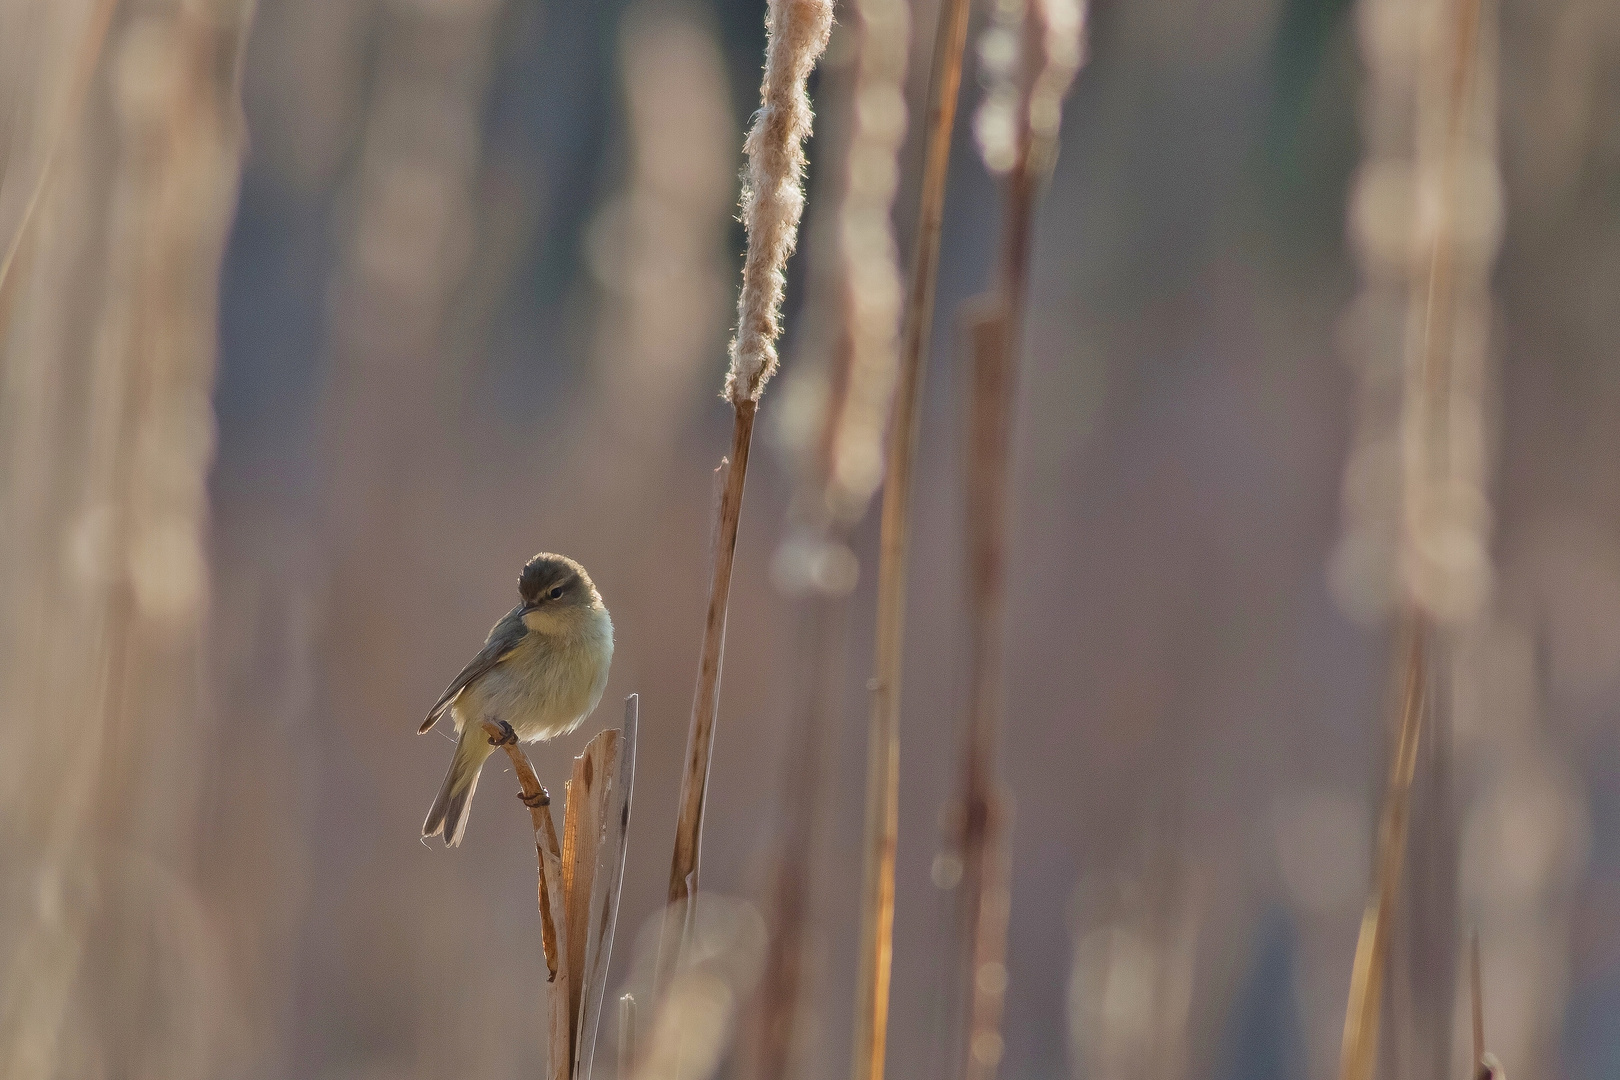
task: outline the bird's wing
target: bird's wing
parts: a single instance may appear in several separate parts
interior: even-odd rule
[[[433,727],[460,692],[473,681],[493,668],[515,648],[529,631],[522,621],[521,607],[515,608],[494,627],[481,650],[462,670],[444,691],[419,728],[419,733],[425,733]]]

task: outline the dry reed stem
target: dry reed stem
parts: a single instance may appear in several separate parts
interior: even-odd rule
[[[638,694],[626,697],[622,733],[614,732],[618,752],[608,760],[606,785],[599,788],[601,802],[597,809],[601,839],[596,856],[595,883],[591,892],[583,965],[579,970],[582,1004],[576,1012],[576,1047],[574,1057],[574,1076],[579,1080],[589,1080],[604,997],[622,887],[633,792],[639,707]]]
[[[690,903],[696,892],[700,856],[702,823],[719,691],[730,584],[756,403],[746,398],[736,404],[731,457],[722,460],[719,477],[720,493],[716,514],[709,601],[686,750],[668,892],[669,903],[663,923],[655,979],[655,995],[664,988],[679,958]]]
[[[768,39],[760,109],[744,146],[749,158],[749,179],[743,195],[743,219],[749,237],[738,304],[739,322],[723,393],[734,407],[734,427],[729,465],[723,461],[721,497],[717,508],[710,593],[686,750],[666,910],[654,984],[662,990],[678,960],[699,871],[702,821],[718,698],[730,583],[757,401],[777,363],[776,346],[785,264],[792,250],[803,205],[803,140],[810,133],[811,115],[806,89],[807,77],[824,48],[831,28],[832,0],[771,0],[767,17]]]
[[[1406,904],[1397,926],[1398,944],[1406,953],[1392,969],[1392,993],[1405,992],[1410,1006],[1394,1011],[1407,1018],[1402,1030],[1411,1075],[1438,1075],[1451,1073],[1458,981],[1458,885],[1459,833],[1454,780],[1454,696],[1443,674],[1452,664],[1446,633],[1437,629],[1428,666],[1432,674],[1426,736],[1420,751],[1419,775],[1414,781],[1413,828],[1408,857],[1410,865]]]
[[[548,1021],[549,1025],[548,1058],[550,1080],[570,1080],[573,1060],[573,1028],[571,1006],[573,996],[570,991],[573,976],[567,965],[569,940],[568,935],[567,891],[563,883],[564,871],[561,858],[552,850],[541,853],[541,873],[547,914],[556,928],[558,954],[561,962],[555,977],[549,982]]]
[[[522,800],[529,809],[535,840],[539,870],[538,905],[542,921],[542,943],[548,970],[548,981],[554,981],[560,971],[562,956],[559,950],[558,931],[561,925],[553,920],[545,870],[545,857],[547,853],[558,859],[560,868],[561,850],[549,808],[550,800],[549,794],[539,780],[531,763],[518,743],[506,742],[501,744],[509,759],[520,784]],[[503,730],[491,721],[485,720],[482,727],[491,739],[497,741],[505,738]]]
[[[1401,539],[1410,603],[1405,632],[1409,637],[1400,727],[1380,817],[1379,850],[1373,889],[1363,919],[1353,966],[1341,1056],[1341,1080],[1370,1080],[1377,1050],[1381,1001],[1393,914],[1404,860],[1410,790],[1426,703],[1425,639],[1435,622],[1449,613],[1431,609],[1433,598],[1421,582],[1411,576],[1417,567],[1425,525],[1418,514],[1429,498],[1428,487],[1447,478],[1452,464],[1449,457],[1450,374],[1455,300],[1453,282],[1453,219],[1465,116],[1477,52],[1479,0],[1458,0],[1452,47],[1448,108],[1438,210],[1426,275],[1413,274],[1411,307],[1422,310],[1423,331],[1416,357],[1408,362],[1404,405],[1418,430],[1408,433],[1405,502],[1407,514]]]
[[[933,314],[951,147],[958,102],[970,7],[966,0],[947,0],[942,6],[936,31],[930,79],[930,102],[927,116],[923,170],[910,289],[904,311],[901,356],[901,384],[912,400],[907,418],[915,414],[922,357],[927,348]],[[897,410],[895,426],[902,420]]]
[[[20,254],[30,241],[38,209],[50,184],[62,144],[77,125],[97,69],[118,0],[101,0],[89,17],[68,88],[68,95],[59,118],[52,128],[44,158],[17,227],[0,263],[0,337],[4,336],[15,295],[14,271]]]
[[[553,1080],[588,1080],[621,887],[633,776],[638,698],[632,694],[626,701],[625,728],[600,731],[575,758],[567,786],[563,839],[560,848],[549,807],[551,801],[519,743],[507,742],[502,745],[514,767],[533,824],[539,864],[539,905],[542,922],[542,942],[549,973],[550,1073]],[[482,725],[492,739],[500,739],[504,732],[489,720]]]
[[[576,1057],[587,945],[591,930],[590,906],[603,830],[606,795],[611,784],[611,773],[617,754],[618,731],[609,729],[599,733],[575,759],[565,789],[565,819],[563,837],[564,890],[567,922],[567,965],[569,973],[569,1016],[573,1018],[571,1058]]]
[[[1426,705],[1425,620],[1415,615],[1408,619],[1405,663],[1398,738],[1381,809],[1374,887],[1364,912],[1353,965],[1341,1056],[1341,1080],[1370,1080],[1377,1049],[1381,1003],[1391,926],[1405,852],[1408,806]]]
[[[1421,604],[1436,607],[1427,575],[1420,570],[1427,546],[1420,541],[1432,530],[1427,520],[1435,487],[1446,485],[1453,468],[1451,453],[1452,366],[1457,311],[1454,233],[1458,182],[1464,145],[1466,110],[1473,85],[1480,17],[1480,0],[1456,0],[1456,24],[1453,37],[1444,143],[1440,164],[1438,203],[1431,247],[1423,256],[1427,268],[1411,275],[1410,302],[1412,310],[1421,310],[1423,319],[1421,345],[1414,364],[1409,364],[1405,400],[1419,433],[1409,436],[1404,542],[1409,589]]]
[[[1005,605],[1005,493],[1010,406],[1014,375],[1008,345],[1012,336],[1005,296],[990,301],[970,325],[969,422],[966,463],[966,572],[970,629],[969,716],[960,757],[959,792],[947,818],[954,833],[947,839],[960,860],[958,919],[960,970],[969,1002],[961,1075],[969,1080],[992,1076],[1000,1058],[999,1027],[1005,983],[1005,883],[996,870],[1006,859],[1009,804],[995,771],[1003,687],[1001,639]],[[1011,266],[1003,268],[1007,280],[1023,271]]]
[[[853,1050],[852,1080],[881,1080],[884,1074],[891,971],[895,860],[898,838],[898,731],[911,492],[919,427],[923,366],[933,314],[950,153],[958,102],[969,9],[966,0],[949,0],[942,6],[935,36],[916,245],[903,321],[899,362],[886,450],[887,470],[882,501],[873,684],[870,709],[867,791],[863,845],[862,919]]]

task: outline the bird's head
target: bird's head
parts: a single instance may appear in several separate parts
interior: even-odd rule
[[[576,561],[565,556],[551,553],[539,553],[527,561],[520,575],[519,585],[524,621],[534,629],[574,610],[591,607],[600,602],[594,585],[584,567]]]

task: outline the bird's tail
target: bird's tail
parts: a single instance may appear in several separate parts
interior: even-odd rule
[[[468,722],[463,728],[452,760],[442,785],[423,825],[422,836],[428,837],[442,833],[448,846],[459,845],[466,826],[469,807],[476,788],[481,768],[494,749],[480,724]]]

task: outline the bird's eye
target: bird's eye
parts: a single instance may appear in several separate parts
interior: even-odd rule
[[[550,598],[557,599],[561,596],[563,591],[562,587],[559,586],[552,589],[549,594]]]

